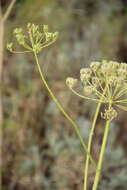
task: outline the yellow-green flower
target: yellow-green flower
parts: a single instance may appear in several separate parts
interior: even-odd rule
[[[97,102],[101,101],[102,103],[106,104],[110,104],[112,105],[109,111],[107,109],[103,115],[103,118],[110,118],[108,117],[112,111],[113,115],[111,113],[111,120],[115,117],[117,116],[116,111],[112,106],[115,106],[123,110],[127,111],[127,64],[125,63],[120,63],[113,61],[109,61],[103,60],[99,62],[93,62],[91,63],[89,68],[84,68],[80,70],[80,80],[83,94],[78,93],[77,91],[73,89],[73,85],[71,86],[70,84],[70,88],[74,93],[82,98],[88,99]],[[103,99],[102,97],[103,94]]]
[[[11,47],[13,47],[13,43],[11,43],[7,44],[7,49],[12,52],[16,53],[33,52],[39,53],[44,48],[50,45],[55,42],[58,36],[58,32],[49,32],[48,30],[48,26],[46,25],[41,26],[43,27],[39,27],[39,26],[34,24],[28,23],[26,32],[25,34],[22,28],[16,28],[13,33],[19,45],[26,49],[25,51],[19,51],[21,52],[16,51]]]

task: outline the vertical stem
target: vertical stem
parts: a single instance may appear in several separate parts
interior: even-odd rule
[[[2,99],[2,93],[0,89],[0,188],[2,188],[2,135],[3,119],[3,114]],[[3,59],[3,52],[4,54],[3,50],[4,52],[3,48],[4,50],[3,46],[4,30],[4,24],[2,18],[0,20],[0,86],[2,86],[2,75]]]
[[[94,117],[92,125],[90,132],[89,138],[88,141],[88,150],[89,154],[90,154],[92,143],[92,141],[94,133],[96,123],[98,115],[99,115],[99,113],[102,101],[106,91],[107,87],[108,86],[106,86],[100,99],[100,101],[97,106]],[[89,164],[90,158],[89,160],[89,155],[87,154],[85,166],[84,175],[84,190],[87,190],[88,174],[88,170]]]
[[[92,157],[88,152],[86,144],[85,144],[82,136],[81,135],[77,125],[71,118],[64,110],[64,109],[61,104],[60,104],[55,96],[48,85],[45,79],[41,70],[40,66],[36,52],[34,52],[34,54],[36,62],[41,78],[43,82],[51,97],[56,104],[57,106],[63,114],[68,120],[72,125],[77,135],[78,136],[81,143],[83,147],[85,152],[88,154],[89,154],[90,159],[91,161],[94,165],[96,168],[96,164]]]
[[[0,2],[0,21],[2,18],[2,12],[1,1]]]
[[[11,11],[16,1],[17,0],[11,0],[11,1],[4,15],[3,16],[3,21],[5,22],[10,14]]]
[[[97,166],[95,178],[92,190],[97,190],[98,185],[99,183],[101,172],[103,162],[104,158],[104,156],[106,148],[107,141],[109,133],[110,125],[110,120],[107,120],[106,123],[105,127],[103,140],[100,153],[99,160]],[[109,107],[111,107],[111,104],[109,104]]]
[[[2,13],[1,1],[0,4],[0,87],[2,86],[2,79],[3,63],[4,47],[4,30],[5,22],[9,15],[12,9],[14,4],[17,1],[15,0],[11,0],[11,2],[4,15]],[[3,112],[2,97],[2,93],[0,88],[0,188],[1,190],[2,188],[2,150],[3,130],[2,131],[3,127]]]
[[[95,114],[92,125],[89,137],[88,144],[88,151],[90,154],[91,148],[92,140],[94,133],[94,131],[97,119],[101,105],[101,102],[99,102],[97,106]],[[87,190],[88,174],[89,161],[89,157],[87,154],[86,160],[84,174],[84,190]]]
[[[4,31],[4,24],[2,18],[0,21],[0,84],[2,84],[2,75],[3,61],[3,55],[4,51],[3,53],[4,49],[3,45]],[[0,127],[2,124],[3,117],[2,110],[2,95],[0,90]]]

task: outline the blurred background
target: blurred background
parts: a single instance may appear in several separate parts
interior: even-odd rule
[[[29,54],[18,55],[9,53],[5,48],[4,54],[3,77],[3,112],[4,116],[3,125],[3,161],[2,165],[3,179],[3,186],[2,190],[81,190],[83,183],[84,155],[81,145],[71,126],[57,108],[42,85],[33,57]],[[17,0],[7,21],[5,27],[4,44],[12,40],[12,32],[15,27],[25,27],[29,21],[36,24],[49,24],[49,31],[59,31],[60,35],[56,43],[44,50],[39,57],[43,71],[50,86],[65,109],[76,121],[79,125],[83,137],[87,140],[91,121],[96,105],[92,104],[77,97],[71,93],[64,83],[67,76],[79,77],[79,70],[83,67],[89,66],[90,62],[105,59],[123,62],[127,62],[127,0],[36,0]],[[127,116],[125,112],[120,112],[118,118],[112,123],[105,160],[101,182],[98,190],[127,190]],[[100,117],[98,120],[93,146],[93,153],[95,158],[98,158],[98,154],[103,132],[104,121]],[[2,8],[5,11],[11,0],[1,0]],[[93,178],[93,169],[91,166],[89,180],[89,190],[90,190]]]

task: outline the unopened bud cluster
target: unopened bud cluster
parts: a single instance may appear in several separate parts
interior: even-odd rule
[[[69,76],[66,80],[66,83],[69,88],[74,88],[76,85],[78,80],[74,78],[70,77]]]
[[[105,109],[104,113],[101,113],[102,118],[104,118],[106,120],[110,120],[110,121],[117,117],[117,111],[112,107],[108,109]]]
[[[14,31],[14,35],[19,45],[20,45],[29,51],[39,53],[43,48],[48,46],[55,42],[58,36],[58,32],[53,32],[55,33],[48,32],[48,26],[46,25],[44,25],[40,27],[39,26],[34,24],[28,23],[27,27],[27,31],[28,32],[24,33],[22,28],[16,28]],[[13,43],[9,43],[8,45],[7,43],[7,49],[12,52],[13,52]]]

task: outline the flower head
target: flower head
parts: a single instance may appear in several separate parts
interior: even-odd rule
[[[43,27],[39,27],[39,25],[31,24],[33,23],[28,23],[26,32],[25,34],[22,28],[16,28],[14,31],[14,35],[19,45],[28,50],[26,51],[29,52],[34,52],[38,53],[41,52],[42,49],[50,45],[55,42],[58,36],[58,32],[49,32],[48,29],[48,25],[43,25]],[[7,43],[7,47],[9,51],[14,52],[12,47],[12,43],[8,44]],[[18,53],[17,51],[16,53]]]
[[[105,111],[103,115],[102,113],[103,118],[111,120],[115,117],[117,116],[117,114],[116,110],[112,107],[113,105],[117,107],[126,111],[127,111],[127,64],[125,63],[118,63],[120,62],[101,60],[103,61],[97,62],[93,62],[90,64],[90,68],[84,68],[80,70],[80,79],[83,92],[84,95],[82,95],[74,90],[74,89],[71,90],[77,95],[83,98],[89,99],[97,102],[101,101],[104,104],[111,104],[111,108],[106,110]],[[97,98],[93,98],[94,95]],[[73,87],[73,85],[72,84],[72,89]]]
[[[69,88],[71,88],[75,87],[77,83],[77,79],[70,77],[69,76],[66,80],[66,83]]]
[[[108,109],[105,109],[104,113],[101,113],[102,118],[104,118],[106,120],[110,120],[110,121],[114,119],[116,116],[117,118],[117,111],[112,107]]]

